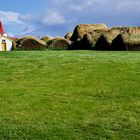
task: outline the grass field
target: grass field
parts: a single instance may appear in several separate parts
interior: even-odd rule
[[[108,139],[115,140],[140,140],[140,52],[106,52],[84,51],[38,51],[18,52],[14,52],[1,52],[0,55],[0,140],[70,140],[104,140]]]

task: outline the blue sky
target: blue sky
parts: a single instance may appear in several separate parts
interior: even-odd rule
[[[5,0],[1,1],[0,16],[0,20],[2,21],[6,31],[9,35],[13,36],[34,35],[40,37],[45,35],[56,36],[64,36],[68,32],[72,32],[74,28],[77,24],[86,23],[106,23],[109,27],[116,26],[140,26],[140,0],[84,0]]]

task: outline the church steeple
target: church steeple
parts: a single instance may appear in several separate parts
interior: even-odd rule
[[[3,26],[1,20],[0,23],[0,34],[5,34]]]
[[[1,20],[0,23],[0,36],[4,36],[7,37],[7,34],[5,33]]]

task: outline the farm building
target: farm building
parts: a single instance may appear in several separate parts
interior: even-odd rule
[[[113,41],[112,44],[112,48],[114,48],[114,50],[121,50],[136,51],[140,51],[140,34],[136,34],[130,33],[132,34],[125,33],[121,33],[123,34],[119,34]]]
[[[127,30],[125,30],[121,33],[112,41],[112,45],[111,45],[114,51],[115,50],[121,50],[136,51],[140,51],[140,27],[128,27]]]
[[[112,50],[111,46],[112,42],[122,31],[122,29],[120,28],[111,28],[107,30],[103,32],[103,33],[96,42],[95,49],[100,50]]]
[[[76,42],[74,41],[79,41],[83,39],[84,35],[89,34],[89,33],[94,31],[97,30],[106,30],[108,28],[107,25],[103,24],[81,24],[76,26],[70,39],[70,40]]]
[[[87,47],[84,49],[94,50],[95,48],[96,43],[103,33],[107,31],[109,29],[102,29],[100,30],[96,30],[89,33],[85,35],[84,36],[81,42],[84,47]]]
[[[10,51],[12,48],[13,40],[7,36],[7,34],[5,32],[1,22],[0,23],[0,51]]]

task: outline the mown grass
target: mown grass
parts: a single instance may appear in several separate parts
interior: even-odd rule
[[[94,140],[110,139],[119,140],[123,139],[130,140],[140,140],[140,52],[106,52],[84,51],[49,51],[39,52],[34,51],[22,52],[1,52],[0,55],[0,140],[20,140],[24,139],[31,140],[86,140],[90,139]]]

